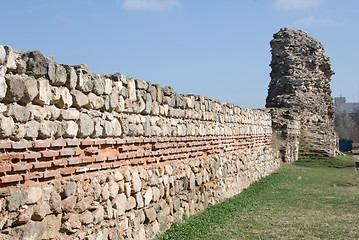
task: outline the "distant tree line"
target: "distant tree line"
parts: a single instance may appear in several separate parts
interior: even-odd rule
[[[354,143],[359,143],[359,113],[352,114],[344,113],[336,113],[335,116],[335,129],[340,139],[352,139]]]

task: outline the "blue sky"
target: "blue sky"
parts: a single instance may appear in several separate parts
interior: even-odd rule
[[[269,64],[271,59],[269,42],[282,26],[307,31],[309,35],[320,41],[326,49],[326,53],[331,59],[332,67],[335,72],[332,83],[333,97],[341,95],[347,97],[348,101],[359,101],[359,76],[357,72],[359,65],[359,0],[233,0],[104,0],[1,0],[1,20],[0,44],[10,46],[17,50],[41,50],[44,55],[54,56],[57,62],[73,65],[84,63],[88,64],[90,71],[100,73],[120,73],[164,86],[171,86],[179,93],[192,93],[235,104],[243,107],[258,108],[264,107],[271,71]]]

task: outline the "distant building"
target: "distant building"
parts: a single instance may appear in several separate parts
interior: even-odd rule
[[[334,97],[334,102],[335,112],[338,113],[348,113],[350,114],[355,113],[359,113],[359,103],[346,103],[346,98],[344,97],[336,97],[335,99]]]

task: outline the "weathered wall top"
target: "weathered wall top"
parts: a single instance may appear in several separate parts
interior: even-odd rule
[[[324,54],[325,50],[321,43],[306,34],[308,33],[298,30],[293,30],[284,28],[274,35],[274,39],[271,41],[272,53],[272,61],[270,65],[272,67],[272,71],[270,75],[272,79],[269,86],[268,95],[266,102],[266,107],[286,107],[293,108],[300,110],[304,108],[313,111],[319,111],[326,114],[329,113],[332,117],[333,108],[330,85],[331,77],[334,73],[331,69],[329,58]]]
[[[40,51],[22,52],[14,51],[8,46],[0,46],[0,138],[17,141],[25,139],[31,140],[42,139],[73,138],[91,138],[155,136],[204,136],[264,134],[271,134],[270,116],[262,111],[241,108],[232,104],[223,103],[200,96],[176,94],[171,87],[164,87],[137,79],[129,78],[118,73],[112,75],[91,73],[86,65],[71,66],[55,62],[54,57],[44,57]]]

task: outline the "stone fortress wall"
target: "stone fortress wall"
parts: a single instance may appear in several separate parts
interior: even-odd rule
[[[22,52],[14,51],[8,46],[0,47],[0,239],[152,239],[157,233],[165,231],[174,222],[182,221],[184,213],[188,216],[201,212],[211,204],[215,204],[235,195],[254,182],[278,169],[282,161],[293,162],[301,156],[334,156],[337,151],[333,120],[334,114],[330,88],[331,72],[329,60],[324,54],[324,47],[304,32],[285,28],[276,33],[272,42],[272,80],[269,86],[266,109],[252,110],[194,95],[176,94],[171,87],[164,87],[137,79],[129,78],[118,73],[111,75],[90,73],[86,65],[70,66],[56,63],[53,57],[44,57],[40,51]]]
[[[45,57],[38,51],[24,52],[14,51],[8,46],[0,46],[0,228],[0,239],[151,239],[159,232],[165,231],[172,223],[181,221],[184,213],[189,216],[202,211],[210,204],[215,204],[235,195],[255,181],[270,174],[280,166],[280,155],[271,145],[272,134],[271,117],[266,111],[245,109],[199,96],[176,94],[171,87],[163,87],[119,74],[110,75],[90,73],[86,65],[70,66],[56,63],[53,57]]]

